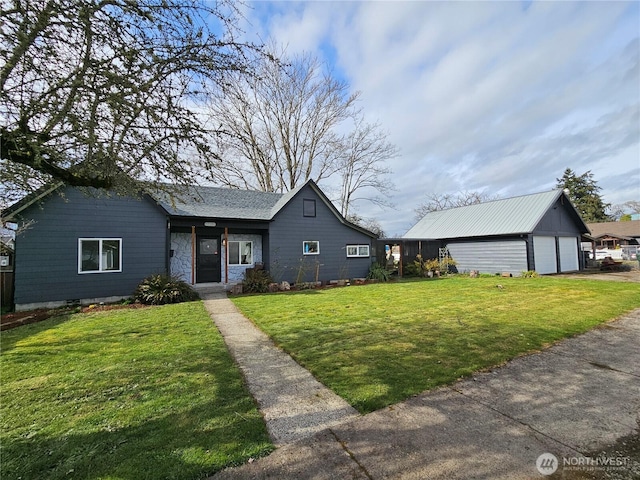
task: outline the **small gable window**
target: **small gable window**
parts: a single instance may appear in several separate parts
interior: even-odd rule
[[[303,244],[303,254],[306,255],[317,255],[320,253],[319,250],[319,241],[304,241]]]
[[[303,216],[306,217],[316,217],[316,200],[312,199],[303,199]]]
[[[347,245],[346,249],[347,257],[370,257],[370,252],[369,245]]]
[[[122,239],[118,238],[79,238],[78,253],[78,273],[98,273],[121,272],[122,252]]]
[[[249,241],[229,241],[228,244],[228,265],[253,265],[253,242]]]

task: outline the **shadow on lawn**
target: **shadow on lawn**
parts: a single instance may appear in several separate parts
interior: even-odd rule
[[[168,414],[141,424],[120,428],[105,427],[99,431],[91,433],[74,433],[73,427],[64,435],[49,437],[38,435],[3,440],[3,460],[0,474],[1,478],[116,478],[130,480],[149,478],[202,478],[228,466],[242,463],[252,456],[257,457],[268,453],[273,449],[259,417],[247,418],[236,412],[243,411],[242,400],[225,406],[225,414],[219,418],[211,419],[211,412],[221,407],[211,402],[181,412]]]
[[[16,342],[21,341],[30,336],[33,335],[39,334],[47,330],[55,328],[59,325],[67,321],[71,318],[72,314],[64,314],[50,317],[45,320],[40,321],[36,323],[21,325],[18,330],[3,331],[1,336],[2,342],[2,353],[11,350],[15,347]]]

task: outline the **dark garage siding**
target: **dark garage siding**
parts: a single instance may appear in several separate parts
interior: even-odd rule
[[[16,241],[15,282],[15,305],[131,295],[139,281],[150,273],[166,271],[166,219],[162,211],[149,200],[122,197],[88,196],[76,189],[66,188],[62,197],[57,193],[51,194],[42,205],[33,205],[20,214],[26,219],[33,219],[35,223],[19,235]],[[78,238],[122,238],[122,272],[106,273],[78,274]]]

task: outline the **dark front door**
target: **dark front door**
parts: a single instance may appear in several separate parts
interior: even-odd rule
[[[221,258],[219,246],[220,243],[219,238],[203,237],[198,237],[197,241],[196,258],[196,283],[200,283],[221,282]]]

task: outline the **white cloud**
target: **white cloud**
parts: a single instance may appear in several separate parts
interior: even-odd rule
[[[370,121],[379,121],[403,154],[391,164],[398,191],[393,199],[397,207],[392,215],[362,206],[362,215],[377,215],[388,233],[402,233],[413,223],[413,210],[428,194],[477,189],[508,196],[550,189],[568,166],[580,174],[591,169],[607,202],[617,203],[640,198],[640,89],[639,4],[614,2],[534,2],[527,7],[519,2],[323,2],[292,3],[256,3],[252,24],[263,27],[263,39],[269,34],[295,52],[305,50],[326,56],[354,89],[362,92],[362,108]]]

